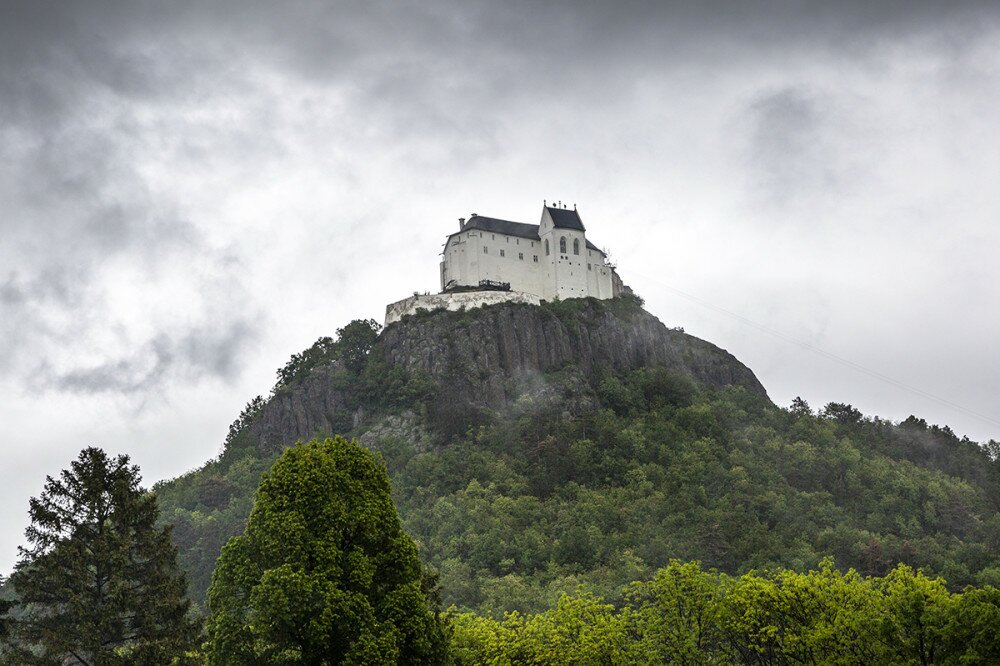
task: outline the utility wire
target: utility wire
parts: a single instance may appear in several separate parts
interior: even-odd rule
[[[941,397],[912,386],[850,360],[827,351],[812,344],[798,339],[752,320],[739,314],[713,304],[701,298],[666,284],[659,280],[643,274],[630,271],[636,275],[669,291],[707,308],[730,317],[750,327],[839,363],[884,382],[996,426],[1000,426],[1000,421],[991,417]]]

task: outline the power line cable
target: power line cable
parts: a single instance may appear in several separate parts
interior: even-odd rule
[[[1000,421],[991,417],[964,406],[905,383],[855,362],[827,351],[812,344],[795,338],[770,327],[760,324],[744,316],[713,304],[701,298],[666,284],[655,278],[630,270],[630,272],[669,291],[707,308],[728,316],[746,325],[817,354],[884,382],[996,426],[1000,426]]]

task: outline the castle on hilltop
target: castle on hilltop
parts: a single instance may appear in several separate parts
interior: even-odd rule
[[[522,223],[472,214],[468,219],[460,218],[458,231],[447,237],[440,266],[441,293],[417,295],[389,305],[386,314],[386,325],[421,309],[432,310],[442,308],[453,310],[501,302],[521,302],[537,304],[544,300],[590,297],[608,299],[620,295],[625,288],[607,254],[586,238],[586,230],[578,211],[562,205],[548,205],[544,202],[539,224]]]

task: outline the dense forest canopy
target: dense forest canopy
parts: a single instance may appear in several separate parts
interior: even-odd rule
[[[1000,584],[1000,466],[996,442],[983,446],[913,416],[899,424],[864,415],[848,404],[833,403],[816,412],[800,399],[786,410],[741,387],[709,389],[681,374],[660,368],[642,368],[625,373],[602,371],[585,385],[565,379],[573,368],[547,373],[558,399],[522,399],[510,410],[464,420],[439,399],[439,388],[423,373],[402,371],[371,350],[379,328],[374,322],[352,322],[336,340],[323,339],[282,367],[272,399],[325,365],[366,418],[360,423],[341,418],[342,434],[359,437],[384,457],[404,528],[417,540],[423,561],[439,573],[444,604],[501,617],[505,611],[536,612],[552,607],[561,594],[583,588],[615,604],[624,601],[623,585],[648,578],[672,559],[694,560],[732,575],[776,566],[806,571],[830,555],[842,569],[854,568],[864,575],[884,575],[900,562],[944,577],[955,591],[969,584]],[[200,469],[156,487],[165,520],[171,522],[195,599],[202,602],[218,555],[227,539],[242,532],[257,484],[277,455],[260,449],[250,433],[266,402],[255,398],[234,424],[221,455]],[[478,315],[472,312],[449,314],[456,327]],[[602,305],[619,313],[638,306],[634,302]],[[548,306],[560,316],[573,316],[573,310],[559,303]]]
[[[494,409],[465,397],[422,368],[402,365],[387,355],[374,320],[354,322],[289,360],[268,398],[253,398],[232,425],[219,456],[199,469],[146,491],[138,486],[138,470],[122,461],[123,521],[82,507],[80,529],[62,519],[82,463],[48,483],[41,500],[33,500],[29,542],[47,539],[0,593],[0,660],[45,663],[94,654],[96,663],[791,664],[899,663],[904,664],[995,663],[1000,655],[1000,443],[978,444],[913,416],[898,424],[864,415],[848,403],[831,403],[817,411],[798,397],[787,410],[773,405],[752,373],[725,352],[674,330],[658,352],[666,364],[567,363],[547,370]],[[639,349],[658,333],[636,299],[608,303],[552,303],[544,309],[558,336],[603,318],[601,336],[613,335]],[[125,565],[117,600],[160,581],[152,600],[128,608],[104,595],[103,558],[86,559],[113,550]],[[325,424],[348,435],[282,445],[289,420]],[[468,338],[480,312],[443,314],[452,335]],[[157,608],[164,609],[148,637],[128,628]],[[195,604],[184,601],[171,533]],[[91,495],[97,508],[107,505],[102,471]],[[37,622],[55,617],[64,629],[31,633]],[[640,315],[645,329],[631,340],[625,327]],[[451,359],[447,367],[469,379],[470,369]],[[107,607],[98,632],[92,610]],[[105,460],[96,448],[80,455]],[[29,576],[49,572],[33,587]]]

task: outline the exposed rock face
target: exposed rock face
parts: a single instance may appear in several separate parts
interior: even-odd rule
[[[470,414],[498,413],[517,408],[520,400],[560,400],[586,406],[594,397],[589,388],[604,372],[626,372],[644,367],[662,367],[684,373],[703,385],[716,388],[737,384],[766,397],[765,390],[752,371],[723,349],[665,325],[636,305],[580,299],[550,307],[508,303],[462,312],[442,311],[406,318],[385,328],[371,354],[408,371],[424,371],[439,385],[439,400],[447,402],[452,410],[468,409]],[[352,430],[364,420],[364,413],[343,386],[343,368],[337,362],[315,368],[303,381],[282,390],[265,405],[262,416],[251,428],[262,451],[277,451],[297,440]]]
[[[561,317],[544,307],[515,304],[498,305],[464,313],[441,312],[407,319],[385,329],[377,347],[393,365],[426,371],[457,399],[493,410],[507,408],[543,374],[569,367],[576,367],[590,380],[605,371],[625,372],[643,367],[662,367],[685,373],[701,384],[715,388],[739,384],[763,396],[767,393],[752,371],[732,355],[710,343],[664,326],[656,317],[636,307],[616,309],[595,300],[578,301],[579,309]]]
[[[314,369],[305,380],[282,390],[272,396],[263,409],[262,417],[250,427],[252,437],[257,440],[259,450],[263,452],[276,452],[298,441],[348,432],[354,425],[353,413],[347,409],[353,402],[342,388],[337,376],[344,371],[338,361]]]

